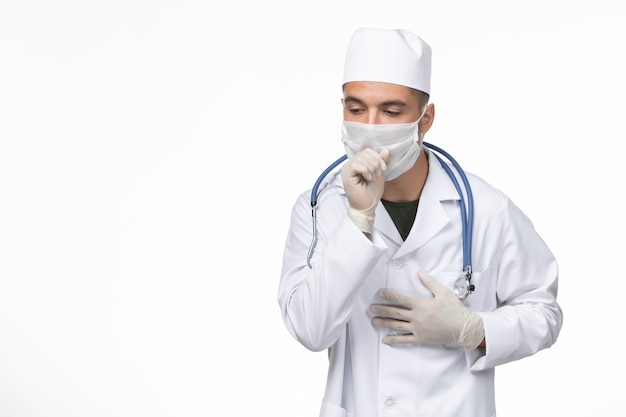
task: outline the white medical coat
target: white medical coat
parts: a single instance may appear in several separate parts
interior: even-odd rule
[[[338,170],[328,176],[320,194],[317,212],[317,242],[309,268],[306,261],[312,235],[310,191],[302,194],[293,206],[291,224],[286,241],[278,299],[287,329],[299,342],[314,352],[330,348],[328,377],[319,417],[446,416],[482,417],[495,416],[494,366],[526,357],[552,345],[556,341],[562,325],[562,311],[556,300],[558,269],[555,258],[524,213],[504,194],[476,176],[467,173],[474,197],[474,216],[472,246],[472,281],[477,289],[463,301],[467,307],[480,314],[483,320],[487,347],[469,351],[455,344],[441,345],[416,344],[388,346],[380,341],[389,330],[373,327],[368,306],[383,301],[374,295],[379,288],[388,288],[416,297],[432,297],[417,277],[417,270],[423,269],[451,288],[463,269],[460,198],[450,179],[428,150],[429,169],[414,224],[404,242],[382,203],[377,206],[372,241],[365,237],[347,217],[347,201]]]

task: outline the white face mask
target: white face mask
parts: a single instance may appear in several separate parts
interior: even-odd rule
[[[360,151],[365,148],[371,148],[378,152],[385,148],[390,151],[390,158],[385,177],[386,181],[393,180],[411,168],[418,159],[421,148],[418,132],[418,124],[423,115],[414,123],[398,124],[368,124],[355,122],[343,121],[342,130],[342,141],[348,158],[352,158]]]

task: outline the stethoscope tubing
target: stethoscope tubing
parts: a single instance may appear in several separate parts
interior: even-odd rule
[[[469,270],[471,273],[471,241],[473,230],[473,214],[474,210],[473,195],[468,179],[460,165],[449,153],[438,147],[424,141],[424,145],[445,156],[453,165],[461,178],[466,192],[467,204],[467,208],[466,206],[460,186],[454,174],[447,164],[436,154],[435,155],[443,168],[448,174],[456,189],[460,197],[460,203],[462,215],[463,254],[463,262],[464,270]]]

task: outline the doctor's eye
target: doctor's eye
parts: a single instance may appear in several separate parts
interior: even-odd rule
[[[359,114],[363,112],[365,110],[359,107],[355,107],[353,108],[349,108],[348,111],[353,114]]]

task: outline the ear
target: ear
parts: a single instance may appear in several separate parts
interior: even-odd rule
[[[419,131],[422,136],[428,132],[432,125],[434,121],[435,115],[435,105],[432,103],[427,106],[425,113],[419,123]]]

